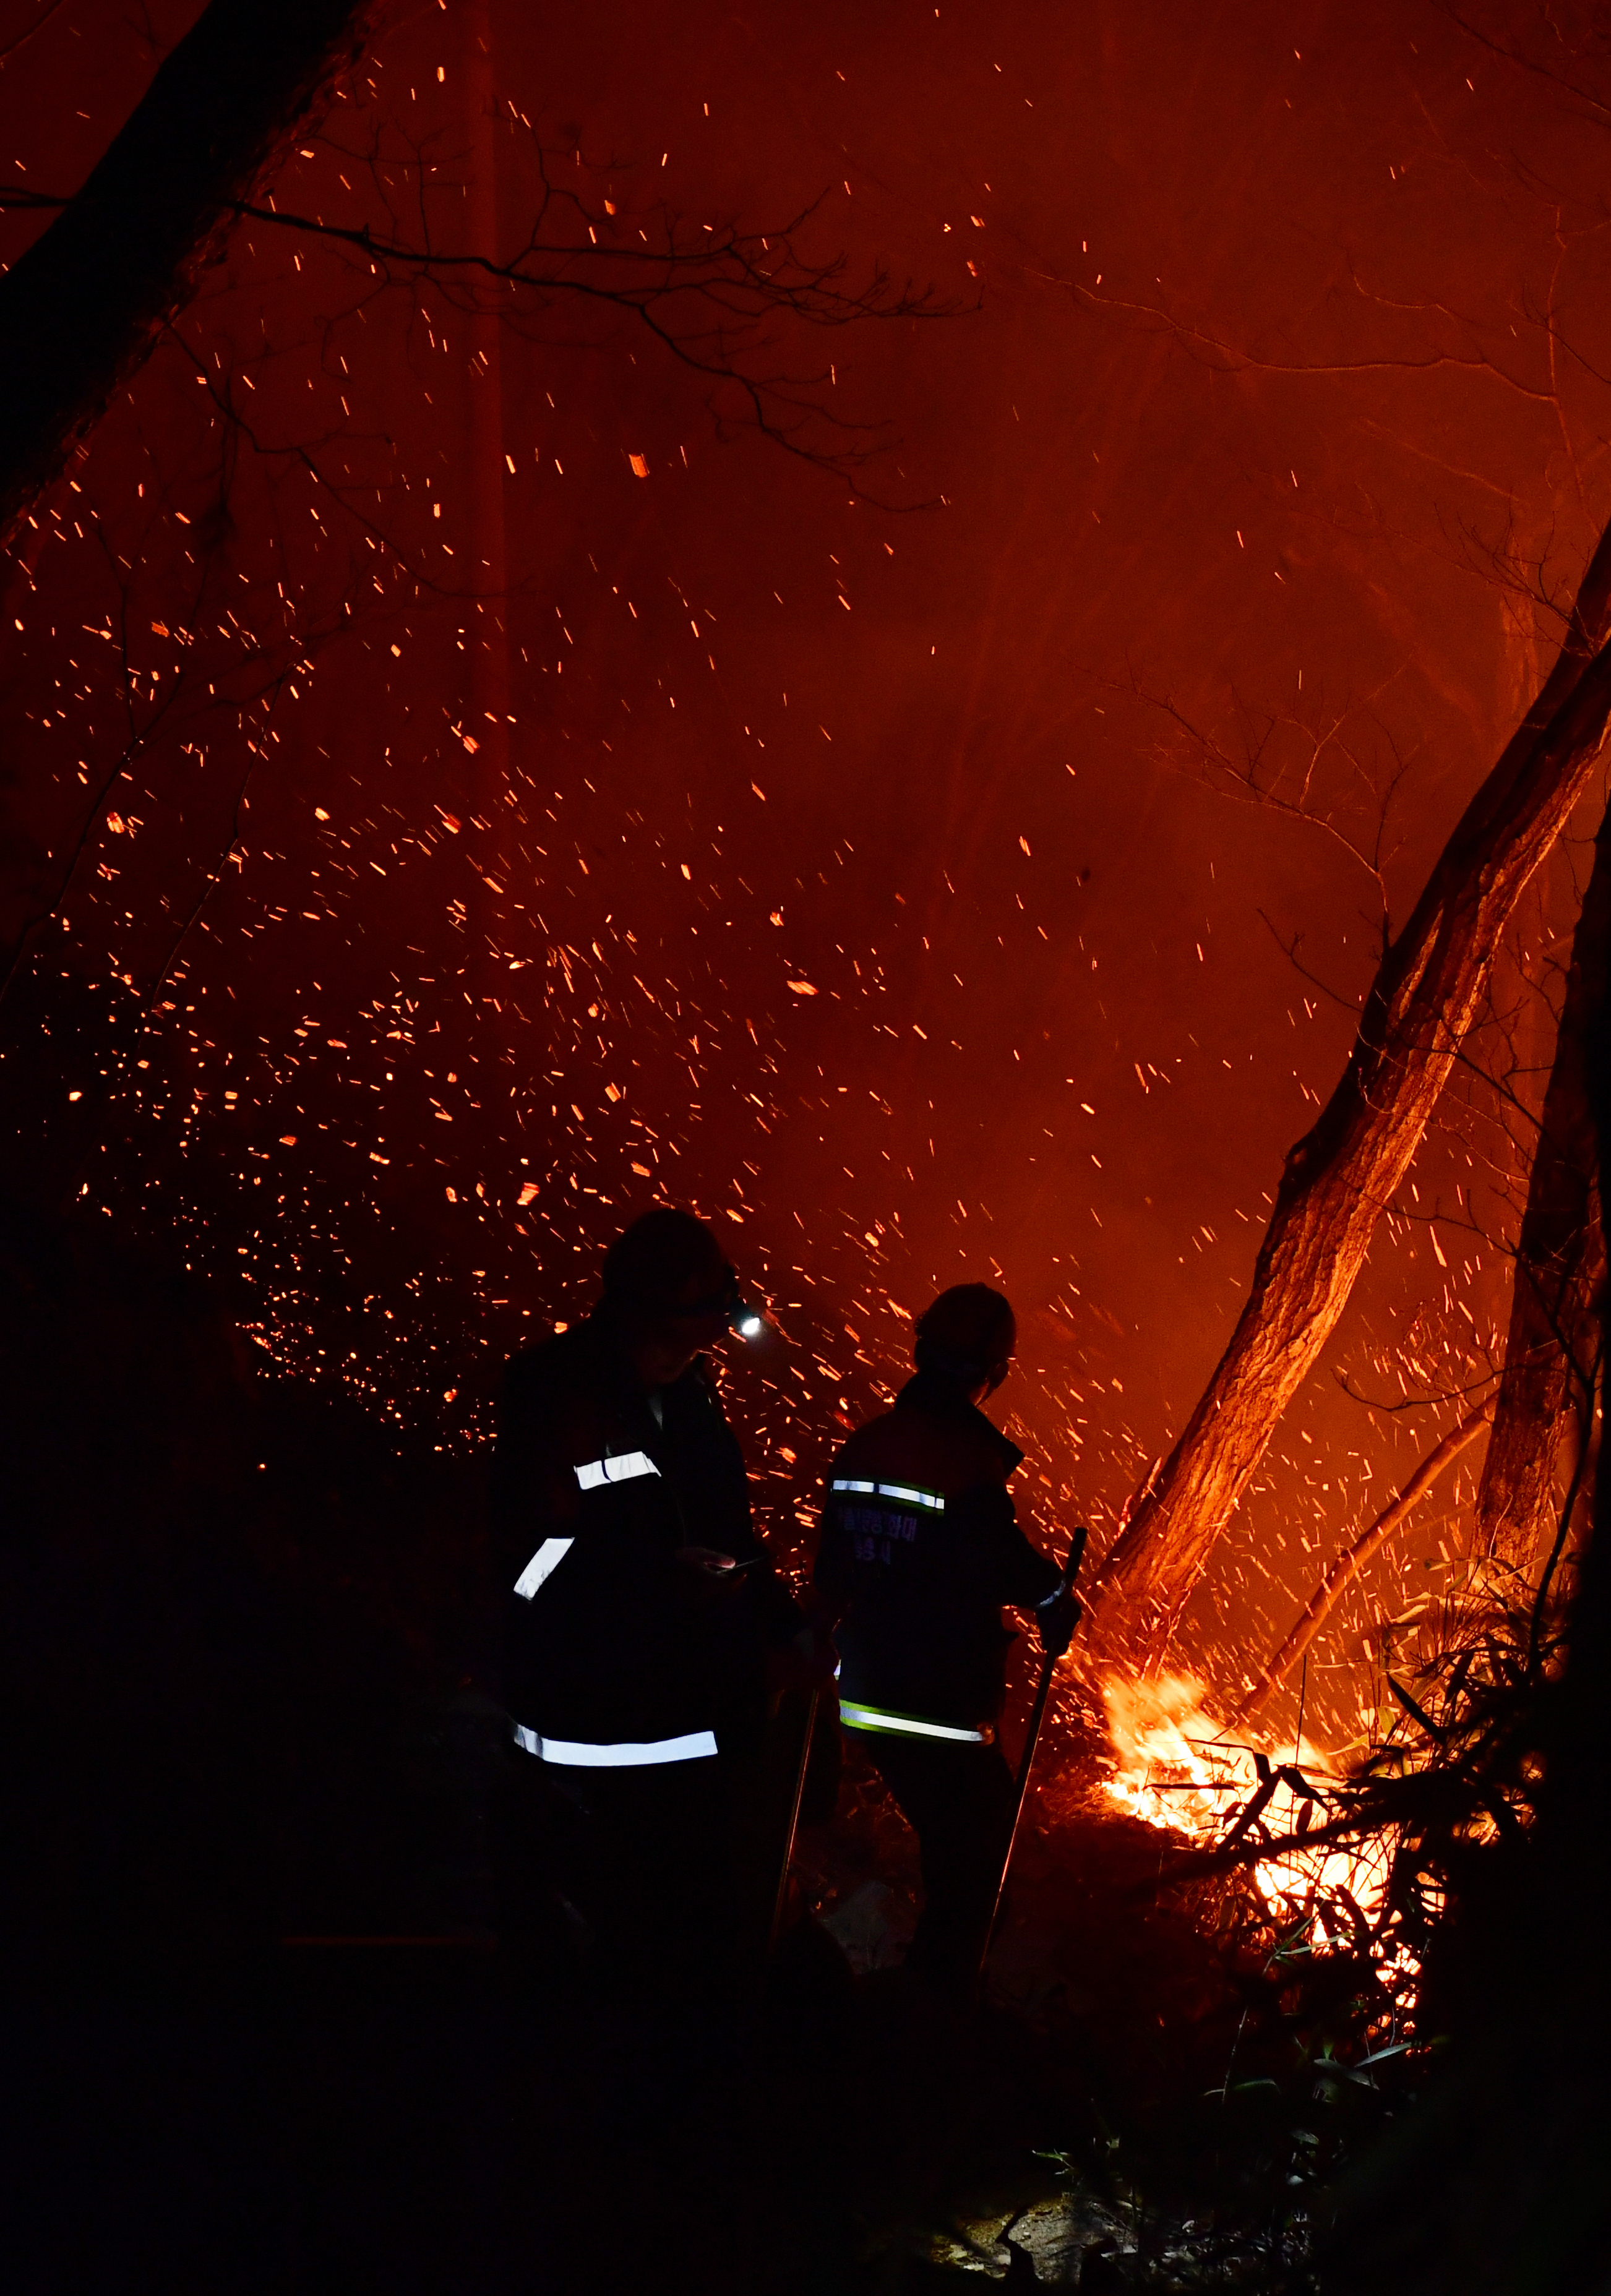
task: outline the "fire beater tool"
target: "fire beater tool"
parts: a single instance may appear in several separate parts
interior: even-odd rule
[[[1048,1653],[1043,1660],[1015,1780],[1004,1855],[990,1916],[982,1940],[975,1983],[982,1984],[983,1971],[1000,1913],[1037,1744],[1058,1658]],[[1088,1527],[1081,1524],[1073,1531],[1061,1580],[1061,1591],[1070,1591],[1079,1570],[1089,1536]]]

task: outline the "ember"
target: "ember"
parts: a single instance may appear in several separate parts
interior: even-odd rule
[[[1550,1852],[1601,1730],[1576,1641],[1601,1449],[1606,1267],[1598,1105],[1611,943],[1611,464],[1604,10],[1319,10],[1298,49],[1278,9],[877,10],[581,9],[17,0],[0,45],[0,576],[6,742],[0,777],[0,1292],[24,1543],[6,1568],[30,1784],[13,1866],[51,1940],[53,1889],[143,1937],[185,1937],[161,1845],[251,1838],[258,1931],[488,1943],[509,1707],[482,1605],[501,1366],[551,1334],[584,1356],[607,1248],[649,1206],[692,1209],[736,1281],[710,1372],[737,1446],[710,1487],[748,1496],[763,1560],[804,1599],[833,1457],[904,1381],[925,1303],[962,1282],[1011,1295],[1018,1347],[994,1414],[1036,1572],[1092,1525],[1079,1638],[1045,1685],[1015,1644],[999,1744],[1040,1718],[1024,1882],[985,1985],[1092,2040],[1097,2120],[1152,2127],[1136,2063],[1180,2105],[1175,2166],[1198,2162],[1202,2099],[1230,2127],[1244,2052],[1295,2116],[1260,2237],[1283,2274],[1317,2136],[1313,2085],[1415,2046],[1411,1997],[1480,2045],[1484,1906],[1574,1907],[1591,1857]],[[1062,2194],[1016,2238],[984,2212],[974,2263],[1148,2287],[1147,2195],[1109,2211],[1088,2275]],[[841,1906],[811,1936],[826,1998],[876,1997],[899,1943],[844,1954],[898,1824],[867,1776]],[[993,1718],[946,1721],[888,1692],[871,1731],[972,1749],[1000,1785]],[[1152,1928],[1124,1986],[1122,1923],[1088,1921],[1081,1859]],[[1271,1936],[1346,1992],[1303,2026]],[[570,2219],[591,2243],[621,2180],[604,2142]],[[812,1620],[767,1653],[772,1677],[832,1664]],[[646,1739],[535,1734],[552,1747],[716,1744],[714,1726]],[[1113,1759],[1093,1792],[1087,1728],[1101,1703]],[[548,1493],[616,1453],[590,1434]],[[1565,2029],[1544,1984],[1515,2027]],[[75,2025],[49,2035],[52,2067],[86,2062]]]

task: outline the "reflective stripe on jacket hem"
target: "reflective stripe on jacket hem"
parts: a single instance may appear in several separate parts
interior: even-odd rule
[[[920,1487],[855,1479],[833,1479],[830,1487],[834,1493],[881,1497],[909,1505],[918,1505],[934,1511],[944,1511],[946,1502],[942,1494]]]
[[[588,1742],[565,1741],[542,1735],[515,1722],[512,1726],[514,1742],[539,1759],[563,1766],[589,1767],[638,1767],[712,1758],[719,1752],[714,1734],[709,1729],[651,1742]]]
[[[514,1594],[529,1601],[532,1598],[566,1554],[574,1542],[569,1537],[546,1538],[530,1560],[514,1584]]]
[[[840,1719],[847,1727],[956,1742],[990,1743],[990,1734],[979,1729],[956,1726],[841,1699]]]
[[[573,1469],[580,1489],[588,1491],[615,1483],[646,1476],[658,1477],[660,1471],[653,1460],[640,1450],[578,1464]]]

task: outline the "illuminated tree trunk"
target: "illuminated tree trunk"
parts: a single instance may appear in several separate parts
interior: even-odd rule
[[[1611,818],[1608,812],[1597,840],[1594,865],[1577,928],[1556,1048],[1516,1251],[1512,1304],[1499,1402],[1477,1499],[1478,1549],[1527,1569],[1558,1504],[1556,1469],[1562,1435],[1575,1419],[1580,1440],[1586,1442],[1592,1412],[1597,1300],[1605,1267],[1602,1221],[1595,1178],[1596,1134],[1590,1098],[1585,1034],[1588,1019],[1606,997],[1611,939]]]
[[[1565,2296],[1604,2287],[1611,2231],[1604,2166],[1611,2144],[1605,2066],[1611,2044],[1611,1965],[1605,1950],[1606,1903],[1611,1886],[1611,1803],[1604,1753],[1606,1702],[1611,1687],[1611,1478],[1600,1478],[1570,1617],[1566,1674],[1532,1708],[1511,1706],[1512,1745],[1540,1747],[1543,1781],[1536,1824],[1517,1842],[1485,1846],[1458,1917],[1456,1959],[1466,1972],[1455,1996],[1451,2048],[1415,2101],[1351,2168],[1320,2267],[1327,2296],[1483,2292],[1483,2296]],[[1583,999],[1584,1082],[1596,1132],[1599,1201],[1611,1185],[1611,1008],[1604,996]]]
[[[1444,1435],[1386,1509],[1333,1563],[1299,1618],[1229,1719],[1239,1726],[1258,1711],[1310,1645],[1349,1582],[1404,1522],[1447,1466],[1493,1421],[1476,1503],[1478,1549],[1528,1569],[1557,1504],[1556,1464],[1562,1433],[1574,1413],[1583,1441],[1592,1415],[1598,1318],[1594,1310],[1604,1273],[1603,1234],[1594,1176],[1596,1136],[1586,1070],[1585,1027],[1607,992],[1611,949],[1611,812],[1607,812],[1597,840],[1595,863],[1580,916],[1517,1249],[1512,1308],[1500,1389]]]
[[[1383,956],[1344,1074],[1312,1130],[1289,1152],[1244,1312],[1204,1395],[1163,1466],[1149,1481],[1096,1579],[1097,1613],[1088,1647],[1094,1656],[1159,1660],[1182,1607],[1262,1458],[1281,1414],[1313,1366],[1349,1297],[1378,1219],[1405,1176],[1475,1010],[1502,937],[1524,888],[1582,796],[1605,736],[1611,693],[1611,529],[1607,530],[1584,576],[1566,644],[1539,696],[1458,824],[1403,931]]]
[[[214,0],[161,64],[138,104],[84,184],[0,282],[0,541],[5,540],[184,304],[232,211],[362,42],[375,0]]]

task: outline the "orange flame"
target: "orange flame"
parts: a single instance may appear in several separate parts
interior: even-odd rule
[[[1222,1841],[1261,1784],[1255,1753],[1263,1755],[1272,1771],[1285,1766],[1297,1770],[1318,1789],[1340,1780],[1343,1774],[1336,1756],[1303,1737],[1276,1742],[1242,1736],[1231,1742],[1201,1702],[1202,1685],[1188,1675],[1164,1675],[1143,1682],[1111,1675],[1101,1684],[1115,1766],[1103,1785],[1106,1796],[1132,1816],[1179,1836],[1194,1847],[1210,1848]],[[1291,1919],[1317,1895],[1344,1889],[1369,1917],[1380,1903],[1389,1860],[1385,1845],[1369,1842],[1362,1847],[1294,1847],[1251,1869],[1254,1884],[1272,1915]],[[1290,1784],[1281,1781],[1261,1813],[1271,1836],[1284,1838],[1296,1832],[1305,1804]],[[1325,1806],[1312,1807],[1314,1823],[1324,1822]]]

